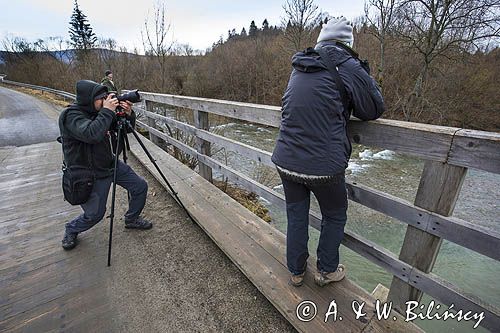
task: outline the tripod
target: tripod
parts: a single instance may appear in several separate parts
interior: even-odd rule
[[[126,149],[130,150],[127,134],[127,129],[130,130],[136,139],[167,185],[174,198],[187,214],[191,221],[195,223],[195,221],[186,208],[171,185],[142,141],[128,120],[123,116],[118,116],[117,125],[117,139],[116,152],[114,162],[112,198],[110,217],[110,230],[108,248],[108,261],[107,266],[111,266],[111,260],[112,238],[115,206],[116,190],[116,182],[119,154],[122,140],[125,140],[125,146],[123,150],[125,164],[127,160],[127,156]]]

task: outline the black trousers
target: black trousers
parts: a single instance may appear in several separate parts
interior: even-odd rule
[[[287,230],[287,264],[289,271],[293,274],[301,274],[305,269],[307,260],[309,256],[307,243],[309,238],[308,232],[310,200],[310,193],[313,192],[319,203],[322,216],[321,231],[317,252],[317,269],[322,272],[328,273],[336,270],[339,263],[339,247],[344,235],[344,229],[347,218],[347,194],[344,175],[340,175],[331,181],[321,184],[300,183],[289,179],[280,174],[285,194],[288,225]]]

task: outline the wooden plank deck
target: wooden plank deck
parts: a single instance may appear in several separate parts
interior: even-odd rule
[[[108,302],[104,281],[111,272],[105,267],[106,244],[93,242],[85,244],[73,251],[68,252],[61,250],[60,243],[64,230],[64,224],[70,217],[75,216],[80,212],[80,208],[71,206],[63,201],[60,180],[61,149],[57,142],[17,147],[0,147],[0,324],[0,332],[35,332],[56,331],[79,332],[108,332],[112,330],[111,316],[112,310]]]
[[[79,332],[108,332],[117,331],[113,320],[116,316],[104,281],[109,281],[113,272],[105,266],[107,244],[99,238],[89,237],[73,251],[63,251],[60,246],[64,223],[81,210],[63,201],[60,186],[60,147],[58,143],[45,143],[28,146],[0,148],[0,332],[35,332],[56,331]],[[393,313],[388,321],[377,321],[373,311],[375,298],[347,279],[337,284],[319,289],[312,281],[314,258],[310,259],[308,272],[304,287],[295,288],[288,285],[288,273],[285,262],[285,238],[282,234],[254,215],[188,168],[145,139],[146,144],[175,188],[183,202],[201,227],[247,277],[270,301],[296,329],[302,332],[420,332],[414,325],[404,323],[404,318]],[[298,321],[296,314],[296,306],[304,300],[314,301],[317,307],[317,317],[309,322]],[[158,180],[159,177],[137,142],[131,138],[132,152]],[[323,322],[329,305],[335,299],[342,320]],[[352,301],[365,302],[364,317],[357,320],[351,308]]]
[[[388,320],[377,321],[374,312],[375,298],[348,279],[321,289],[315,285],[312,278],[315,265],[315,258],[310,257],[304,285],[298,289],[288,285],[288,272],[285,259],[285,236],[260,219],[214,186],[166,153],[149,141],[144,139],[145,144],[190,213],[200,226],[237,266],[299,332],[422,332],[419,328],[412,324],[405,323],[403,317],[393,312]],[[166,187],[166,185],[135,139],[131,138],[131,150],[138,160]],[[301,321],[297,318],[296,311],[298,305],[305,300],[314,302],[317,308],[317,316],[311,321]],[[325,316],[333,299],[336,303],[338,311],[337,321],[333,322],[331,316],[325,324]],[[351,308],[353,301],[365,304],[363,311],[367,315],[358,320]]]

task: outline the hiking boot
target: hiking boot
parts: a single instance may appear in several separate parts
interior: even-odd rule
[[[297,275],[295,274],[291,274],[289,281],[289,285],[290,284],[295,287],[300,287],[303,283],[304,277],[306,272],[305,271],[302,273]]]
[[[295,287],[300,287],[303,283],[303,282],[307,267],[307,260],[304,265],[303,272],[299,274],[294,274],[292,273],[289,280],[289,284],[290,284]]]
[[[68,250],[70,250],[77,246],[77,233],[71,233],[65,232],[65,233],[64,237],[62,241],[62,245],[63,249]]]
[[[336,271],[328,273],[324,272],[317,272],[314,279],[316,284],[321,287],[322,287],[332,282],[337,282],[341,280],[345,277],[345,266],[341,264],[339,264]]]
[[[152,223],[139,216],[138,218],[133,221],[126,221],[125,224],[125,228],[130,229],[139,229],[144,230],[151,229],[152,227]]]

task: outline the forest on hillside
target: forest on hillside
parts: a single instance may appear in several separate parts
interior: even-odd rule
[[[248,28],[229,30],[226,37],[214,42],[211,48],[203,52],[194,51],[189,45],[179,45],[167,39],[169,26],[165,19],[168,8],[165,4],[158,4],[152,17],[146,18],[143,32],[144,54],[118,46],[114,39],[96,38],[88,20],[76,4],[70,23],[70,40],[60,37],[52,37],[31,42],[21,37],[4,39],[0,72],[7,74],[9,79],[73,92],[75,81],[82,79],[100,81],[106,69],[111,69],[119,88],[238,101],[262,104],[279,105],[291,71],[291,57],[296,52],[315,45],[322,23],[330,17],[311,0],[286,0],[283,5],[282,20],[273,25],[266,20],[258,25],[252,20]],[[381,86],[387,107],[386,118],[494,131],[500,131],[500,102],[498,84],[500,69],[499,26],[500,0],[367,0],[364,13],[354,22],[354,48],[362,58],[369,60],[372,74]]]

